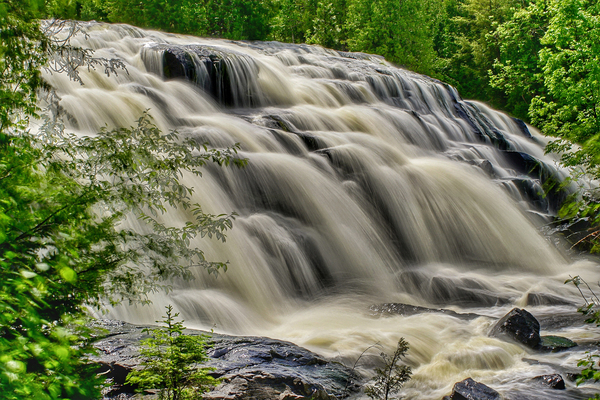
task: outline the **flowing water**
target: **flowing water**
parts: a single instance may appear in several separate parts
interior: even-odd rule
[[[450,392],[454,383],[470,376],[505,393],[518,387],[533,398],[581,398],[573,391],[547,393],[527,382],[526,378],[574,366],[585,350],[541,355],[486,335],[495,320],[515,306],[524,307],[538,316],[574,315],[581,298],[574,288],[562,284],[569,275],[581,274],[592,282],[598,278],[597,267],[590,262],[568,260],[563,251],[540,233],[540,227],[550,222],[560,194],[541,196],[543,179],[564,176],[543,150],[545,141],[535,130],[480,103],[464,101],[450,85],[394,67],[378,56],[338,52],[314,46],[223,41],[145,31],[125,25],[85,24],[86,35],[73,37],[73,44],[96,50],[94,56],[123,59],[128,71],[108,76],[101,70],[81,70],[83,86],[61,74],[46,75],[61,99],[69,130],[92,134],[101,127],[132,126],[146,108],[160,127],[224,148],[239,142],[248,166],[242,169],[208,166],[202,178],[187,175],[184,182],[195,189],[193,201],[202,204],[205,213],[239,213],[225,244],[203,239],[193,243],[204,250],[208,260],[230,261],[229,271],[215,278],[198,269],[192,282],[174,282],[172,293],[152,295],[153,306],[112,308],[108,316],[136,323],[152,323],[162,315],[165,304],[173,304],[189,326],[239,334],[263,335],[287,340],[351,365],[363,350],[376,342],[391,352],[400,336],[411,344],[407,360],[415,374],[402,393],[408,398],[437,399]],[[369,311],[371,304],[400,303],[479,314],[477,318],[463,319],[440,313],[378,316]],[[543,333],[556,333],[587,344],[593,340],[593,331],[583,326],[568,327],[556,323]],[[366,373],[379,350],[373,349],[358,365]],[[169,223],[184,223],[186,212],[170,212]]]

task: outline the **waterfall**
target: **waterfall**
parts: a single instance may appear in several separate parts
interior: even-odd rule
[[[95,50],[95,57],[116,58],[125,62],[127,70],[108,76],[100,70],[81,70],[82,85],[61,74],[45,75],[60,97],[68,130],[92,135],[102,127],[130,127],[146,109],[163,131],[173,130],[216,148],[241,143],[241,156],[248,159],[248,167],[237,169],[209,165],[201,177],[186,175],[183,183],[194,188],[193,203],[200,203],[205,212],[217,214],[235,211],[239,214],[225,244],[205,239],[194,240],[209,260],[230,261],[228,271],[216,277],[195,269],[193,281],[174,281],[172,293],[151,294],[152,306],[118,306],[111,309],[108,316],[136,323],[151,323],[161,317],[164,305],[172,304],[189,326],[243,334],[261,334],[289,340],[326,355],[351,362],[368,346],[378,341],[389,350],[404,335],[411,347],[408,359],[416,372],[405,393],[409,398],[438,399],[449,392],[453,383],[468,376],[498,385],[510,385],[517,375],[539,375],[549,369],[544,363],[530,365],[522,360],[527,357],[554,363],[567,362],[558,355],[529,355],[521,347],[486,336],[492,323],[489,318],[462,320],[439,314],[374,318],[368,312],[370,304],[398,302],[499,317],[515,305],[534,307],[540,314],[575,312],[579,294],[562,283],[571,274],[597,274],[591,264],[582,262],[573,264],[537,228],[551,221],[565,192],[554,189],[544,194],[544,181],[564,179],[565,174],[544,151],[546,141],[534,128],[477,102],[463,100],[452,86],[396,67],[375,55],[334,51],[315,46],[218,40],[148,31],[124,25],[85,23],[84,33],[72,39],[74,45]],[[527,304],[531,294],[563,299],[562,303]],[[188,217],[182,209],[168,214],[169,223],[184,223]],[[573,339],[586,335],[585,330],[573,330]]]

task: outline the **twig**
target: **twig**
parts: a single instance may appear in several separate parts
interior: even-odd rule
[[[597,236],[600,234],[600,230],[597,230],[587,235],[583,238],[578,241],[570,247],[570,251],[572,249],[579,244],[587,239],[591,236]]]
[[[351,369],[348,379],[346,380],[346,384],[342,393],[342,398],[347,396],[347,389],[351,378],[355,370],[358,363],[365,353],[370,349],[374,347],[381,347],[380,342],[378,342],[366,348],[355,361],[352,368]]]

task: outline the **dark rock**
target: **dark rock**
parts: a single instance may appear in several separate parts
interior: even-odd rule
[[[256,80],[258,73],[258,67],[253,59],[241,53],[216,47],[203,45],[195,45],[155,44],[151,50],[162,52],[163,56],[163,76],[168,79],[183,79],[194,83],[220,103],[227,106],[253,106],[262,105],[264,99],[258,91]],[[231,73],[234,68],[236,73]]]
[[[582,326],[586,325],[585,320],[588,318],[584,315],[570,311],[566,311],[562,312],[554,310],[553,314],[545,314],[537,315],[536,318],[540,324],[542,330],[556,330],[568,327]]]
[[[533,137],[527,126],[525,122],[520,119],[516,118],[512,118],[513,120],[519,128],[521,133],[527,138],[532,139]]]
[[[580,375],[578,372],[570,372],[572,373],[568,373],[565,375],[570,382],[575,382]]]
[[[115,362],[110,362],[98,361],[99,368],[97,371],[98,374],[103,376],[108,379],[111,379],[113,383],[121,385],[125,385],[126,377],[133,369],[131,365],[117,363]]]
[[[526,175],[530,174],[534,174],[534,176],[539,176],[544,168],[544,164],[540,160],[529,154],[523,152],[515,151],[505,151],[504,154],[506,158],[509,162],[518,172]]]
[[[480,315],[469,313],[458,313],[451,310],[443,309],[435,309],[399,303],[384,303],[382,304],[373,305],[369,307],[370,314],[377,317],[395,315],[409,316],[424,313],[439,313],[465,320],[471,320],[479,317]]]
[[[540,330],[540,325],[533,315],[523,309],[515,308],[497,322],[490,332],[489,336],[498,337],[506,336],[533,349],[538,347],[541,341],[539,332]]]
[[[528,202],[533,208],[543,212],[548,212],[549,208],[548,200],[543,188],[538,179],[533,179],[524,177],[522,178],[511,178],[509,179],[519,191],[522,197],[528,201]]]
[[[556,352],[569,349],[569,348],[576,347],[577,343],[574,342],[570,339],[558,336],[541,336],[541,341],[539,346],[539,350],[546,351]]]
[[[498,295],[484,282],[468,278],[454,278],[443,276],[430,276],[418,271],[410,270],[401,272],[399,279],[405,291],[412,294],[425,298],[433,304],[445,305],[452,304],[467,307],[488,307],[506,304],[511,302],[510,298]]]
[[[455,384],[453,390],[452,394],[450,397],[451,400],[501,400],[502,398],[498,392],[484,384],[474,381],[471,377]]]
[[[542,293],[528,293],[527,298],[527,305],[531,306],[552,305],[570,305],[568,306],[574,305],[573,302],[558,296],[550,294]]]
[[[554,389],[561,390],[565,390],[565,383],[561,375],[557,374],[548,374],[550,375],[545,375],[534,377],[532,380],[539,382]]]
[[[340,398],[358,390],[358,386],[353,381],[357,379],[350,369],[338,363],[330,362],[307,350],[291,343],[262,337],[238,337],[216,334],[211,334],[212,347],[208,351],[209,360],[205,366],[215,368],[210,374],[221,379],[223,383],[203,397],[207,399],[218,400],[253,399],[257,400],[276,399],[305,399],[326,400]],[[123,366],[129,368],[136,368],[140,361],[138,351],[141,340],[148,337],[142,330],[147,327],[120,323],[107,322],[105,328],[110,331],[108,336],[94,343],[100,354],[93,360],[111,373],[111,366]],[[186,330],[186,334],[194,335],[207,334],[201,331]],[[124,392],[118,388],[110,392],[108,398],[116,398],[111,395]],[[125,382],[121,378],[124,372],[117,374],[114,368],[115,377],[119,376],[115,383]]]
[[[539,180],[543,188],[546,183],[550,183],[545,191],[544,190],[550,211],[556,211],[569,193],[567,189],[555,183],[562,180],[558,171],[554,168],[533,156],[523,152],[507,150],[503,152],[507,161],[519,173]]]
[[[477,108],[471,103],[467,101],[461,101],[454,104],[457,116],[465,120],[470,126],[472,130],[480,139],[484,143],[493,145],[495,147],[500,150],[513,150],[514,146],[511,142],[486,116],[479,112]]]

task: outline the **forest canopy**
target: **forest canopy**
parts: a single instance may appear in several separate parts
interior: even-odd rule
[[[130,0],[74,0],[66,2],[52,1],[49,12],[56,17],[124,23],[171,32],[239,40],[275,40],[285,42],[315,44],[330,48],[379,54],[389,61],[454,85],[464,97],[486,101],[518,117],[537,124],[546,134],[563,135],[562,127],[570,131],[573,121],[580,125],[570,137],[580,142],[598,127],[598,118],[594,110],[598,103],[598,3],[590,0],[257,0],[179,0],[166,2],[155,0],[141,2]],[[569,110],[570,105],[576,106],[577,111]]]

